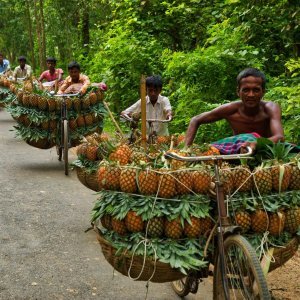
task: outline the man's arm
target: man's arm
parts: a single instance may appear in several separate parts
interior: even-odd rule
[[[215,122],[219,120],[224,119],[236,111],[236,104],[234,103],[228,103],[230,104],[225,104],[218,107],[208,112],[205,112],[192,118],[189,124],[185,137],[185,145],[188,146],[192,145],[198,129],[201,124],[205,124]]]
[[[167,120],[171,120],[172,118],[172,109],[169,99],[166,97],[164,97],[164,112]]]
[[[138,100],[138,101],[120,113],[123,115],[125,114],[130,116],[131,114],[135,112],[140,113],[141,107],[141,100]]]
[[[86,93],[87,89],[90,84],[90,81],[88,77],[89,76],[83,75],[82,74],[83,82],[82,81],[83,85],[80,90],[79,93],[82,95]]]
[[[276,143],[280,141],[284,141],[284,133],[281,120],[281,110],[279,105],[273,102],[267,102],[265,108],[266,106],[266,111],[267,113],[270,117],[270,128],[272,136],[268,139],[275,143]]]

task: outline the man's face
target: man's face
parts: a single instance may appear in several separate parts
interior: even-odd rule
[[[4,56],[0,55],[0,64],[3,64],[3,57]]]
[[[73,68],[69,70],[69,74],[72,80],[73,81],[77,81],[79,78],[80,72],[77,68]]]
[[[24,68],[26,63],[24,60],[20,60],[19,63],[21,68]]]
[[[151,102],[153,102],[157,101],[159,95],[161,91],[161,88],[157,88],[152,86],[148,87],[147,88],[147,94],[149,97]]]
[[[56,63],[52,61],[47,61],[47,66],[49,70],[54,70],[55,68]]]
[[[249,76],[241,79],[239,88],[237,91],[238,96],[239,96],[246,108],[250,108],[258,106],[263,96],[265,91],[262,87],[262,78],[258,77]]]

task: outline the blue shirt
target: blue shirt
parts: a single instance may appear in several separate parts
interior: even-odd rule
[[[7,59],[3,59],[3,61],[2,66],[0,63],[0,73],[4,72],[10,69],[10,65],[8,60]]]

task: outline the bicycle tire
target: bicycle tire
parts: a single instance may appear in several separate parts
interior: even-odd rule
[[[256,299],[269,300],[271,299],[266,280],[264,275],[258,258],[255,251],[247,240],[242,235],[232,235],[225,239],[224,244],[225,266],[225,270],[228,281],[230,299]],[[220,269],[220,264],[219,253],[216,257],[213,282],[213,299],[218,300],[225,299],[225,296],[222,281],[222,277]],[[234,256],[234,260],[230,259]]]
[[[171,285],[176,294],[181,297],[184,297],[188,295],[190,291],[190,287],[188,283],[188,276],[179,280],[171,282]]]
[[[69,171],[68,160],[68,151],[69,145],[68,147],[69,141],[69,137],[68,122],[69,121],[65,120],[63,122],[63,153],[64,165],[65,175],[68,175]]]

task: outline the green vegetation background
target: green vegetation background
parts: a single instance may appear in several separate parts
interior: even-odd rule
[[[170,126],[172,133],[185,131],[191,117],[226,102],[236,100],[236,85],[235,78],[239,71],[247,67],[257,67],[266,73],[268,80],[265,99],[278,102],[282,109],[284,127],[287,140],[300,144],[300,20],[299,0],[226,0],[222,1],[212,0],[92,0],[88,1],[34,0],[0,0],[0,12],[3,17],[0,21],[0,49],[10,60],[13,67],[17,65],[17,56],[26,55],[29,62],[34,68],[37,77],[45,67],[45,56],[55,56],[58,60],[57,66],[66,70],[67,63],[76,59],[82,66],[83,72],[91,77],[93,82],[104,81],[108,86],[106,97],[116,115],[139,98],[139,84],[141,75],[159,74],[163,77],[164,83],[163,94],[169,96],[176,116]],[[205,142],[231,135],[230,130],[224,122],[202,126],[198,133],[197,140]]]

